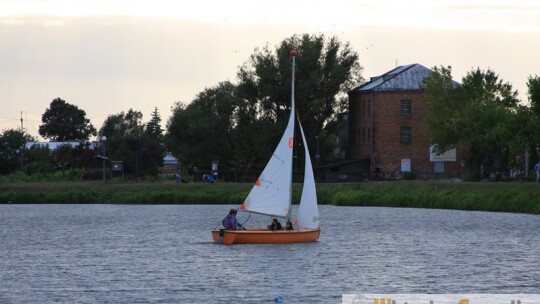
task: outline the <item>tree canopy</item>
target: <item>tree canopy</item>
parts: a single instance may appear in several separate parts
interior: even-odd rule
[[[39,126],[39,133],[42,137],[47,138],[53,141],[63,141],[88,140],[91,135],[96,135],[96,130],[86,116],[86,112],[74,105],[72,105],[59,98],[55,98],[51,103],[49,107],[42,116],[42,125]]]
[[[167,139],[169,150],[194,165],[201,167],[205,165],[209,166],[212,161],[219,161],[225,165],[233,160],[231,133],[236,123],[235,112],[238,109],[234,93],[236,87],[228,81],[220,83],[214,87],[206,89],[197,95],[193,102],[186,106],[178,101],[173,108],[173,114],[167,126],[168,130]]]
[[[462,80],[462,85],[456,89],[452,84],[451,67],[435,67],[431,76],[425,80],[426,90],[426,101],[429,111],[425,123],[431,135],[430,142],[438,145],[441,152],[456,146],[466,147],[469,152],[466,158],[470,171],[479,172],[482,165],[486,173],[490,170],[497,171],[506,168],[509,160],[508,155],[514,146],[512,144],[520,139],[516,136],[522,128],[519,124],[525,114],[518,103],[517,92],[513,90],[511,85],[500,80],[498,75],[491,70],[485,71],[478,69],[469,72]]]
[[[125,174],[139,176],[146,175],[156,176],[158,172],[158,167],[162,165],[165,151],[161,138],[162,138],[159,114],[156,108],[154,111],[151,120],[146,124],[142,123],[143,114],[130,108],[126,113],[122,112],[121,113],[108,116],[99,132],[100,138],[105,135],[107,140],[101,144],[106,145],[106,153],[110,160],[123,161]],[[151,130],[148,126],[152,126]]]
[[[163,136],[163,130],[161,126],[161,117],[157,108],[155,106],[154,110],[151,115],[151,119],[147,122],[146,127],[146,132],[150,138],[159,139]]]
[[[12,173],[26,163],[27,156],[24,154],[26,143],[35,140],[30,135],[23,131],[15,129],[6,129],[0,135],[0,174],[5,174]]]
[[[295,35],[282,41],[276,48],[271,49],[268,45],[261,49],[256,49],[248,62],[241,67],[238,73],[238,97],[242,104],[240,111],[244,119],[239,124],[239,128],[245,127],[256,130],[259,134],[263,128],[279,137],[280,131],[286,123],[287,115],[291,97],[291,67],[290,50],[297,50],[295,85],[295,99],[298,113],[301,119],[308,141],[312,146],[312,152],[315,144],[315,137],[323,138],[335,132],[337,128],[337,115],[346,110],[348,102],[347,91],[362,82],[361,72],[362,68],[358,61],[358,54],[352,50],[348,43],[342,43],[335,37],[327,39],[323,34],[313,35],[305,34],[300,36]],[[264,148],[266,154],[272,151]],[[258,137],[250,137],[257,142]]]
[[[335,132],[337,127],[336,118],[338,114],[346,110],[347,102],[346,92],[361,81],[361,67],[358,61],[358,55],[350,47],[348,43],[342,43],[335,37],[327,39],[323,34],[313,35],[304,34],[300,36],[296,35],[286,39],[274,48],[267,45],[261,49],[257,48],[246,63],[238,69],[238,84],[225,81],[202,92],[187,106],[177,102],[167,128],[169,149],[186,161],[199,166],[209,166],[211,160],[219,160],[228,167],[245,168],[252,166],[263,166],[280,137],[288,116],[291,97],[291,63],[290,50],[298,51],[295,87],[295,98],[298,113],[302,121],[307,138],[313,150],[315,146],[315,137],[323,138]]]

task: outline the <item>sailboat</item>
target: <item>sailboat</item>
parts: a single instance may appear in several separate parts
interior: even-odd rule
[[[239,209],[246,212],[261,214],[284,219],[292,222],[291,214],[293,154],[295,119],[294,85],[295,75],[295,60],[298,53],[294,50],[290,52],[292,62],[291,110],[287,126],[271,158]],[[311,242],[317,241],[320,235],[319,216],[315,183],[312,164],[305,136],[299,118],[298,124],[305,152],[305,170],[302,194],[297,214],[294,221],[295,227],[291,230],[274,230],[259,228],[249,228],[245,230],[212,230],[212,236],[215,243],[226,244],[277,244]]]

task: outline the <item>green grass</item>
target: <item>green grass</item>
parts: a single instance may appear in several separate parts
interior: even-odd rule
[[[317,188],[319,204],[328,204],[340,206],[371,206],[452,209],[540,214],[540,185],[533,183],[444,182],[438,181],[400,181],[398,182],[379,182],[344,184],[318,184]],[[80,203],[155,204],[235,204],[240,205],[250,191],[252,184],[221,183],[213,184],[177,184],[171,181],[141,182],[113,182],[105,183],[94,181],[77,181],[73,182],[0,182],[0,203]],[[293,202],[298,204],[302,186],[295,184],[293,190]]]

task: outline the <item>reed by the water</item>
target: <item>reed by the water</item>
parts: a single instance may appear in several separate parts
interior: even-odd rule
[[[533,183],[463,182],[421,181],[400,181],[396,182],[374,182],[347,184],[317,184],[318,204],[329,204],[341,206],[371,206],[427,208],[489,211],[540,214],[540,185]],[[111,182],[107,183],[82,181],[83,182],[46,182],[0,183],[0,203],[107,203],[130,204],[236,204],[240,205],[253,184],[222,183],[210,184],[199,183],[187,184],[178,184],[170,181],[152,182]],[[302,185],[294,185],[293,198],[294,203],[298,203]]]

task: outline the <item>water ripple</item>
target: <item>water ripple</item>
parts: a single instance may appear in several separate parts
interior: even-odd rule
[[[534,293],[540,290],[539,243],[540,217],[531,215],[435,210],[320,206],[322,233],[319,242],[310,244],[221,246],[212,244],[210,233],[232,206],[63,205],[0,205],[0,303],[272,303],[275,295],[283,295],[286,303],[340,303],[342,293]],[[253,215],[247,225],[264,226],[269,219]]]

